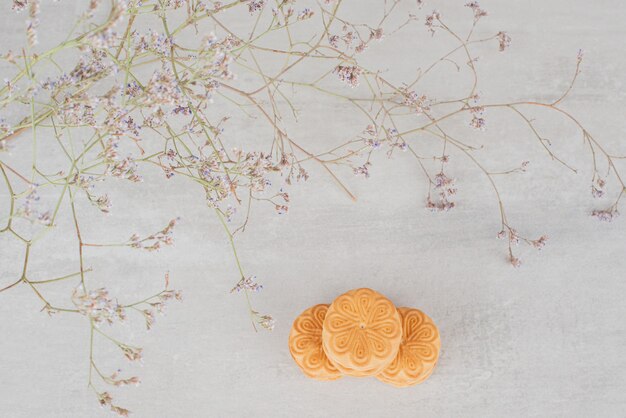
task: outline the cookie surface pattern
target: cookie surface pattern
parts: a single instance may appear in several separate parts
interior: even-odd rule
[[[335,299],[329,308],[325,318],[322,335],[325,352],[338,369],[346,375],[361,377],[375,375],[384,369],[396,356],[402,336],[402,329],[400,316],[392,302],[381,294],[370,289],[362,288],[347,292]]]
[[[382,381],[400,387],[409,386],[423,382],[431,375],[438,359],[440,350],[440,339],[438,330],[431,318],[419,310],[411,308],[397,308],[402,320],[403,338],[396,358],[376,377]]]
[[[306,376],[320,380],[336,380],[343,376],[340,371],[330,362],[323,349],[322,344],[322,327],[329,305],[325,304],[319,304],[307,309],[297,317],[293,324],[289,337],[289,346],[290,352],[293,358]]]

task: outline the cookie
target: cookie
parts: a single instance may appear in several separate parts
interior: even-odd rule
[[[307,309],[295,319],[289,337],[289,347],[291,355],[306,376],[319,380],[335,380],[343,376],[341,373],[330,361],[323,350],[322,343],[322,327],[329,305],[325,304],[319,304]]]
[[[376,375],[388,366],[397,354],[402,336],[402,325],[400,316],[392,302],[381,294],[370,289],[363,288],[350,291],[339,296],[330,306],[324,320],[322,335],[324,350],[337,369],[347,375],[361,377]]]
[[[431,318],[419,310],[411,308],[398,308],[402,321],[403,338],[396,358],[381,373],[376,376],[379,380],[397,387],[404,387],[421,383],[431,375],[438,359],[440,348],[440,339],[438,330]]]

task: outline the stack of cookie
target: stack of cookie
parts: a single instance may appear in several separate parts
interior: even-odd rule
[[[360,288],[341,294],[331,305],[319,304],[307,309],[294,321],[289,338],[290,352],[296,363],[308,377],[320,380],[334,380],[344,376],[366,377],[374,376],[381,381],[401,388],[424,382],[431,374],[439,357],[440,341],[438,330],[431,319],[421,311],[411,308],[396,308],[392,302],[380,293],[366,288]]]

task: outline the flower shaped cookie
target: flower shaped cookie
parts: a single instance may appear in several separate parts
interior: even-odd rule
[[[403,338],[396,358],[376,377],[380,380],[398,387],[404,387],[420,383],[427,379],[432,372],[439,357],[440,341],[438,329],[427,315],[417,309],[409,308],[398,308],[402,321]]]
[[[329,305],[325,304],[319,304],[305,310],[294,322],[289,337],[289,348],[292,356],[305,375],[318,380],[335,380],[343,376],[341,373],[330,361],[326,355],[322,347],[322,327]]]
[[[363,288],[350,291],[338,297],[330,306],[324,320],[322,335],[324,351],[332,362],[343,374],[360,377],[376,375],[388,366],[397,355],[402,335],[402,326],[399,314],[391,301],[379,293],[367,288]]]

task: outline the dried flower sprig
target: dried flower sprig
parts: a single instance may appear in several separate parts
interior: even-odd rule
[[[117,387],[141,384],[138,376],[121,377],[121,369],[108,375],[101,371],[95,360],[94,349],[94,337],[98,335],[117,346],[128,361],[135,362],[143,362],[143,349],[120,341],[101,329],[98,324],[105,322],[111,325],[115,322],[124,322],[126,318],[126,309],[132,309],[145,316],[147,329],[150,330],[154,324],[154,312],[163,313],[165,305],[168,301],[174,299],[182,301],[181,291],[169,289],[169,272],[165,276],[165,285],[163,290],[155,295],[129,304],[121,304],[114,302],[105,289],[99,289],[86,294],[74,293],[73,300],[78,309],[77,312],[88,317],[91,329],[90,338],[90,352],[89,387],[93,389],[101,406],[107,406],[114,412],[122,416],[127,416],[131,412],[125,408],[112,404],[112,396],[107,392],[99,392],[93,377],[98,376],[104,384]]]

